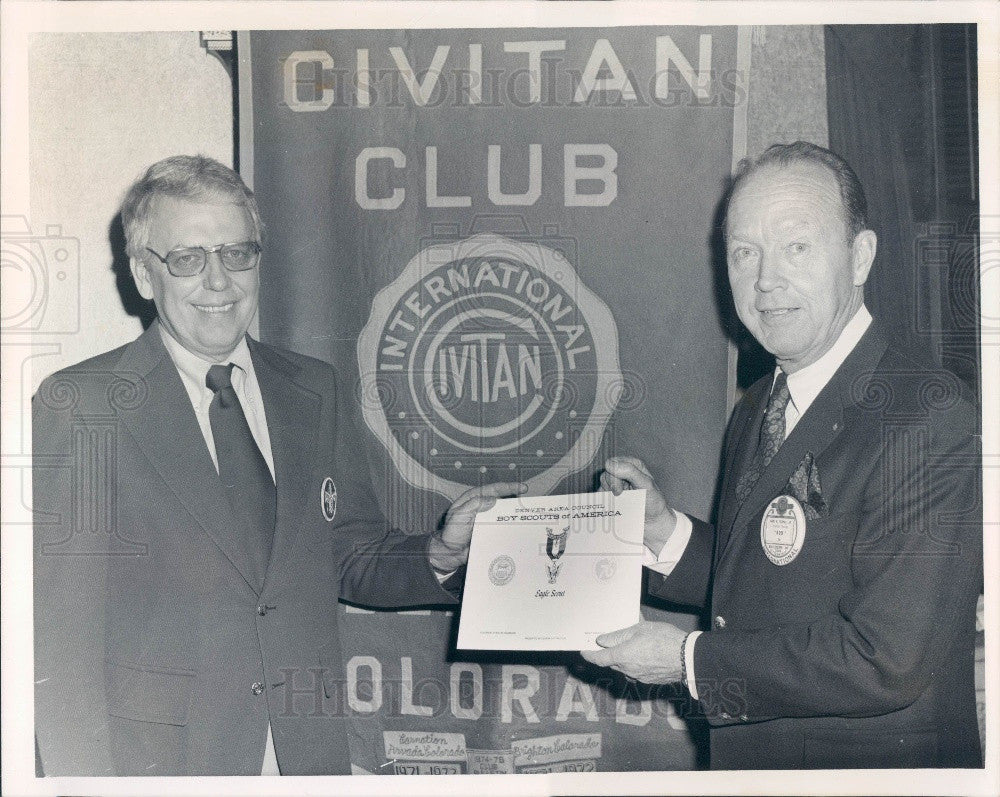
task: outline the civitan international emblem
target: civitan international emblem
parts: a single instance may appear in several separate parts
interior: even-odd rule
[[[472,485],[516,479],[527,483],[532,494],[548,493],[561,479],[588,466],[598,451],[606,425],[623,391],[616,325],[608,307],[580,281],[572,264],[552,247],[491,234],[481,234],[459,241],[432,245],[417,253],[396,279],[377,294],[357,347],[365,422],[388,451],[401,476],[410,484],[454,498]]]
[[[547,565],[548,581],[551,584],[556,583],[562,564],[559,560],[565,551],[570,527],[566,526],[559,533],[551,528],[546,527],[546,553],[550,561]]]

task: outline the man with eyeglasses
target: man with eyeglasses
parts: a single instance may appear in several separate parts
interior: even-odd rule
[[[378,607],[455,603],[448,579],[467,559],[473,517],[501,495],[519,493],[522,485],[500,484],[466,492],[451,508],[442,529],[431,535],[410,535],[387,529],[357,454],[362,450],[329,364],[255,341],[246,334],[257,309],[262,227],[254,197],[235,172],[204,156],[176,156],[153,164],[128,192],[121,211],[131,269],[139,294],[156,305],[158,319],[133,342],[46,378],[33,400],[34,472],[35,726],[38,764],[45,775],[348,774],[347,693],[337,633],[338,598]]]

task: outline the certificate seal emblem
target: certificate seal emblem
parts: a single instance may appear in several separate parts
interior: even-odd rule
[[[509,555],[499,555],[492,560],[488,571],[489,577],[492,583],[497,586],[504,586],[513,580],[516,570],[514,561]]]
[[[595,561],[594,568],[594,573],[599,580],[606,581],[612,578],[616,572],[617,566],[614,559],[604,557]]]
[[[336,514],[338,497],[336,486],[331,477],[326,477],[322,483],[321,492],[321,508],[323,516],[327,522],[332,522]]]
[[[533,494],[545,495],[569,474],[585,469],[597,454],[606,425],[617,407],[640,402],[639,387],[623,378],[619,364],[617,327],[608,306],[583,283],[563,249],[572,250],[568,240],[543,238],[543,243],[485,233],[425,247],[412,258],[396,279],[378,292],[357,344],[362,413],[368,427],[385,448],[400,475],[408,484],[455,499],[471,486],[509,480],[513,470]]]
[[[771,501],[763,515],[760,534],[763,551],[769,560],[777,566],[784,566],[795,560],[803,547],[806,533],[806,521],[802,506],[795,497],[787,495],[783,495]]]

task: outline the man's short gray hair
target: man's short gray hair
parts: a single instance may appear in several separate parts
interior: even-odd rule
[[[755,158],[744,158],[738,165],[732,181],[729,196],[730,201],[741,183],[760,169],[769,165],[788,166],[797,163],[812,163],[826,168],[833,174],[839,188],[849,241],[853,241],[857,234],[868,228],[867,201],[860,181],[850,165],[840,156],[830,150],[802,140],[787,144],[773,144]]]
[[[244,207],[250,213],[257,241],[261,240],[263,232],[259,211],[253,194],[236,172],[214,159],[201,155],[176,155],[154,163],[129,189],[120,209],[128,257],[139,259],[144,255],[150,234],[151,212],[156,198],[162,196],[199,201],[231,203]]]

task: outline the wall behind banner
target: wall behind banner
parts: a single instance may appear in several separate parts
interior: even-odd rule
[[[135,339],[151,315],[132,285],[117,215],[125,190],[150,164],[172,154],[201,152],[232,166],[235,143],[233,139],[232,81],[221,62],[207,53],[196,33],[58,33],[33,35],[29,43],[27,78],[29,142],[26,204],[3,206],[3,280],[31,277],[32,302],[20,305],[13,291],[3,290],[4,376],[0,403],[22,424],[5,424],[4,455],[30,454],[30,398],[45,375]],[[4,162],[4,178],[16,170],[16,164]],[[22,477],[22,496],[31,495],[31,485]],[[14,485],[13,471],[6,480]]]
[[[220,61],[207,53],[195,32],[35,34],[29,50],[30,141],[30,207],[4,207],[5,231],[10,214],[18,215],[44,248],[46,238],[64,236],[76,241],[66,280],[54,284],[48,307],[40,311],[35,344],[53,344],[32,362],[31,392],[46,374],[130,341],[143,329],[137,303],[123,304],[122,289],[133,299],[115,217],[127,186],[150,164],[172,154],[201,152],[233,165],[232,81]]]

